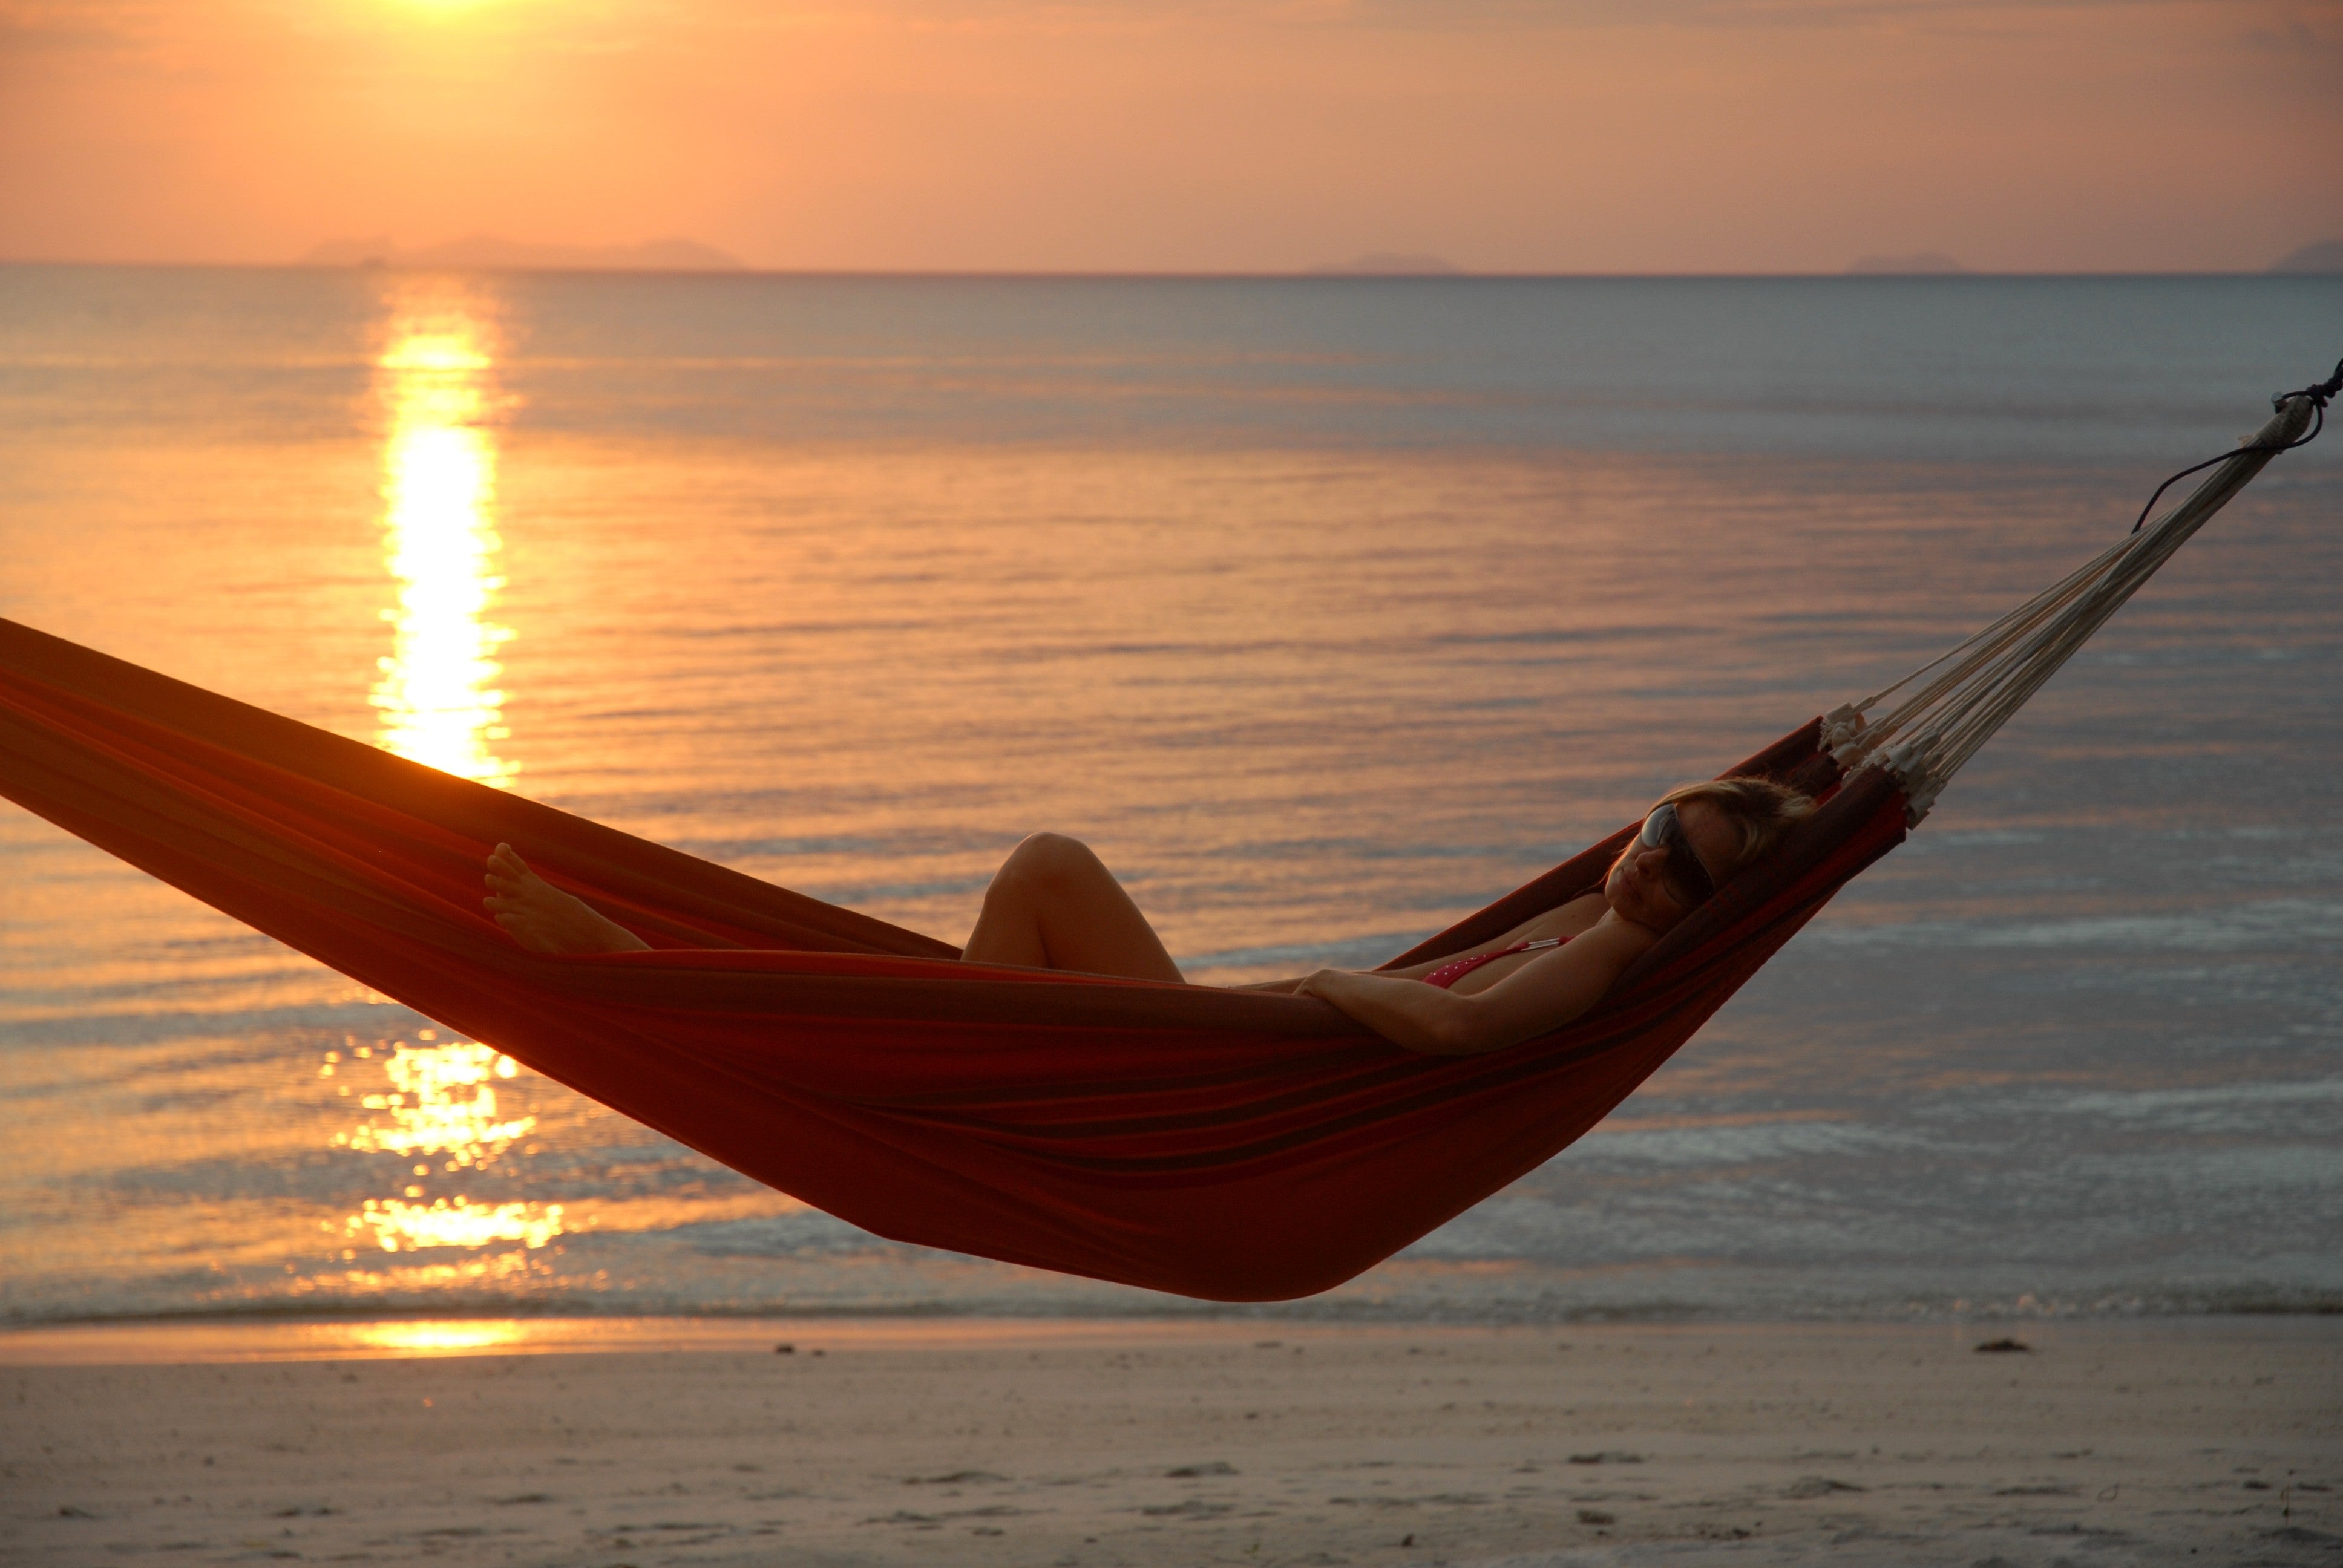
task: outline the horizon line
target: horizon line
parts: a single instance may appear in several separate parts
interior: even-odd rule
[[[277,271],[334,274],[392,273],[712,278],[774,278],[960,281],[1283,281],[1393,282],[1757,280],[1858,279],[1870,281],[2049,278],[2086,279],[2343,276],[2343,273],[2261,268],[2016,269],[1962,268],[1948,271],[1825,270],[1537,270],[1354,271],[1329,266],[1285,269],[789,267],[746,266],[715,268],[530,266],[408,266],[263,261],[111,259],[0,256],[0,266],[166,270]]]

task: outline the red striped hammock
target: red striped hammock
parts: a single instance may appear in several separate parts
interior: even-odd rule
[[[1731,771],[1785,778],[1829,799],[1789,842],[1662,940],[1590,1014],[1551,1034],[1486,1056],[1436,1058],[1399,1049],[1310,999],[958,962],[951,946],[186,684],[15,624],[0,620],[0,792],[54,823],[387,996],[719,1161],[882,1237],[1222,1302],[1291,1299],[1338,1285],[1535,1168],[1591,1129],[1658,1067],[1855,874],[1904,839],[1906,801],[1887,770],[1865,767],[1844,787],[1812,721]],[[521,950],[479,909],[483,858],[498,840],[653,943],[652,952],[556,959]],[[1463,950],[1596,885],[1633,824],[1392,962],[1410,962]]]

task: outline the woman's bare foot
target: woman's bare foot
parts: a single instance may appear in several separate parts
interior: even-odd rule
[[[499,843],[488,859],[485,880],[489,893],[483,907],[522,947],[540,954],[570,955],[646,950],[649,944],[568,893],[556,889],[531,871],[508,844]]]

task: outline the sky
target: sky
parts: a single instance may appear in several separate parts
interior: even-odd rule
[[[1436,255],[1470,270],[1531,272],[1837,272],[1859,256],[1934,251],[1995,271],[2258,270],[2304,243],[2343,236],[2343,0],[0,0],[0,258],[274,264],[337,236],[386,235],[414,247],[482,231],[535,244],[612,245],[684,236],[771,268],[1061,271],[1285,271],[1382,251]]]

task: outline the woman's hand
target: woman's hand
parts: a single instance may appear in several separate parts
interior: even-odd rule
[[[1293,994],[1318,997],[1322,1000],[1332,1000],[1325,987],[1335,984],[1350,976],[1348,971],[1322,968],[1302,978],[1294,984]]]

